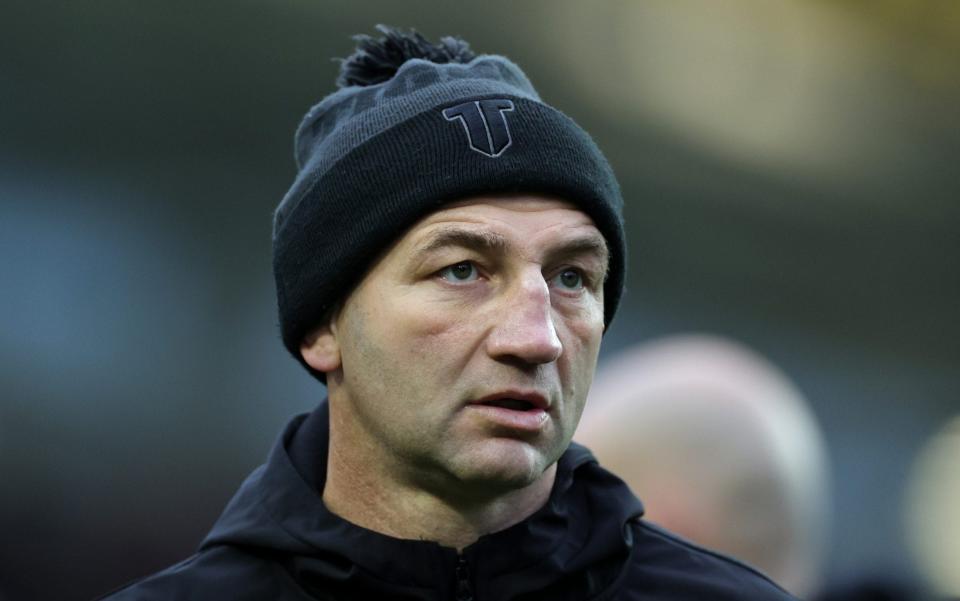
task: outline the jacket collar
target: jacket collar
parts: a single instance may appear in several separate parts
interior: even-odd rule
[[[226,544],[267,550],[278,558],[305,588],[358,590],[414,599],[452,599],[458,561],[465,561],[476,599],[509,599],[521,593],[557,589],[552,598],[587,598],[612,585],[624,568],[633,548],[626,523],[642,515],[642,506],[621,481],[598,466],[590,451],[574,443],[560,459],[554,486],[547,504],[527,519],[507,529],[484,536],[464,550],[461,559],[456,550],[427,541],[397,539],[357,526],[328,511],[321,498],[325,476],[329,426],[328,406],[325,400],[313,413],[297,416],[288,424],[265,463],[247,479],[203,543],[200,550]]]

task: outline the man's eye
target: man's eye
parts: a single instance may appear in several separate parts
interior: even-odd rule
[[[448,281],[455,282],[464,282],[477,280],[478,272],[476,266],[471,262],[465,261],[446,267],[439,272],[440,277]]]
[[[554,279],[555,281],[560,287],[572,290],[576,290],[582,288],[584,285],[583,276],[578,270],[572,269],[565,269],[558,274]]]

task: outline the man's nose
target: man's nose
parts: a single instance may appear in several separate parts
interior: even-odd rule
[[[487,349],[490,356],[500,360],[510,360],[526,364],[541,364],[553,362],[559,358],[563,349],[555,328],[549,288],[541,273],[537,270],[523,275],[516,281],[504,297],[501,313],[495,317],[496,322],[487,341]]]

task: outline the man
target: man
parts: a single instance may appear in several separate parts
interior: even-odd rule
[[[747,347],[719,336],[687,334],[668,336],[631,347],[608,359],[594,381],[574,439],[590,448],[602,465],[622,478],[644,501],[645,517],[690,540],[738,558],[760,569],[789,591],[805,600],[819,589],[830,512],[826,443],[807,400],[780,369]]]
[[[562,113],[543,103],[518,67],[501,56],[474,56],[464,42],[447,37],[435,46],[417,35],[381,27],[384,39],[362,38],[355,54],[342,63],[340,89],[310,110],[295,135],[299,175],[274,216],[274,262],[283,339],[290,352],[328,386],[329,400],[289,424],[265,464],[249,477],[193,558],[117,592],[111,599],[444,599],[789,599],[787,594],[752,569],[680,540],[640,520],[642,506],[621,481],[598,466],[586,449],[570,444],[593,375],[602,334],[614,315],[622,289],[625,253],[619,189],[610,167],[588,135]]]

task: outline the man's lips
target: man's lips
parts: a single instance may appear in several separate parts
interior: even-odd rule
[[[551,406],[547,396],[535,391],[511,390],[506,390],[490,394],[482,397],[470,403],[472,405],[482,405],[496,407],[516,411],[546,411]]]
[[[511,389],[497,392],[479,398],[469,403],[466,407],[476,415],[480,415],[491,424],[495,424],[498,430],[536,435],[544,431],[550,419],[549,411],[551,404],[547,396],[532,390]]]

